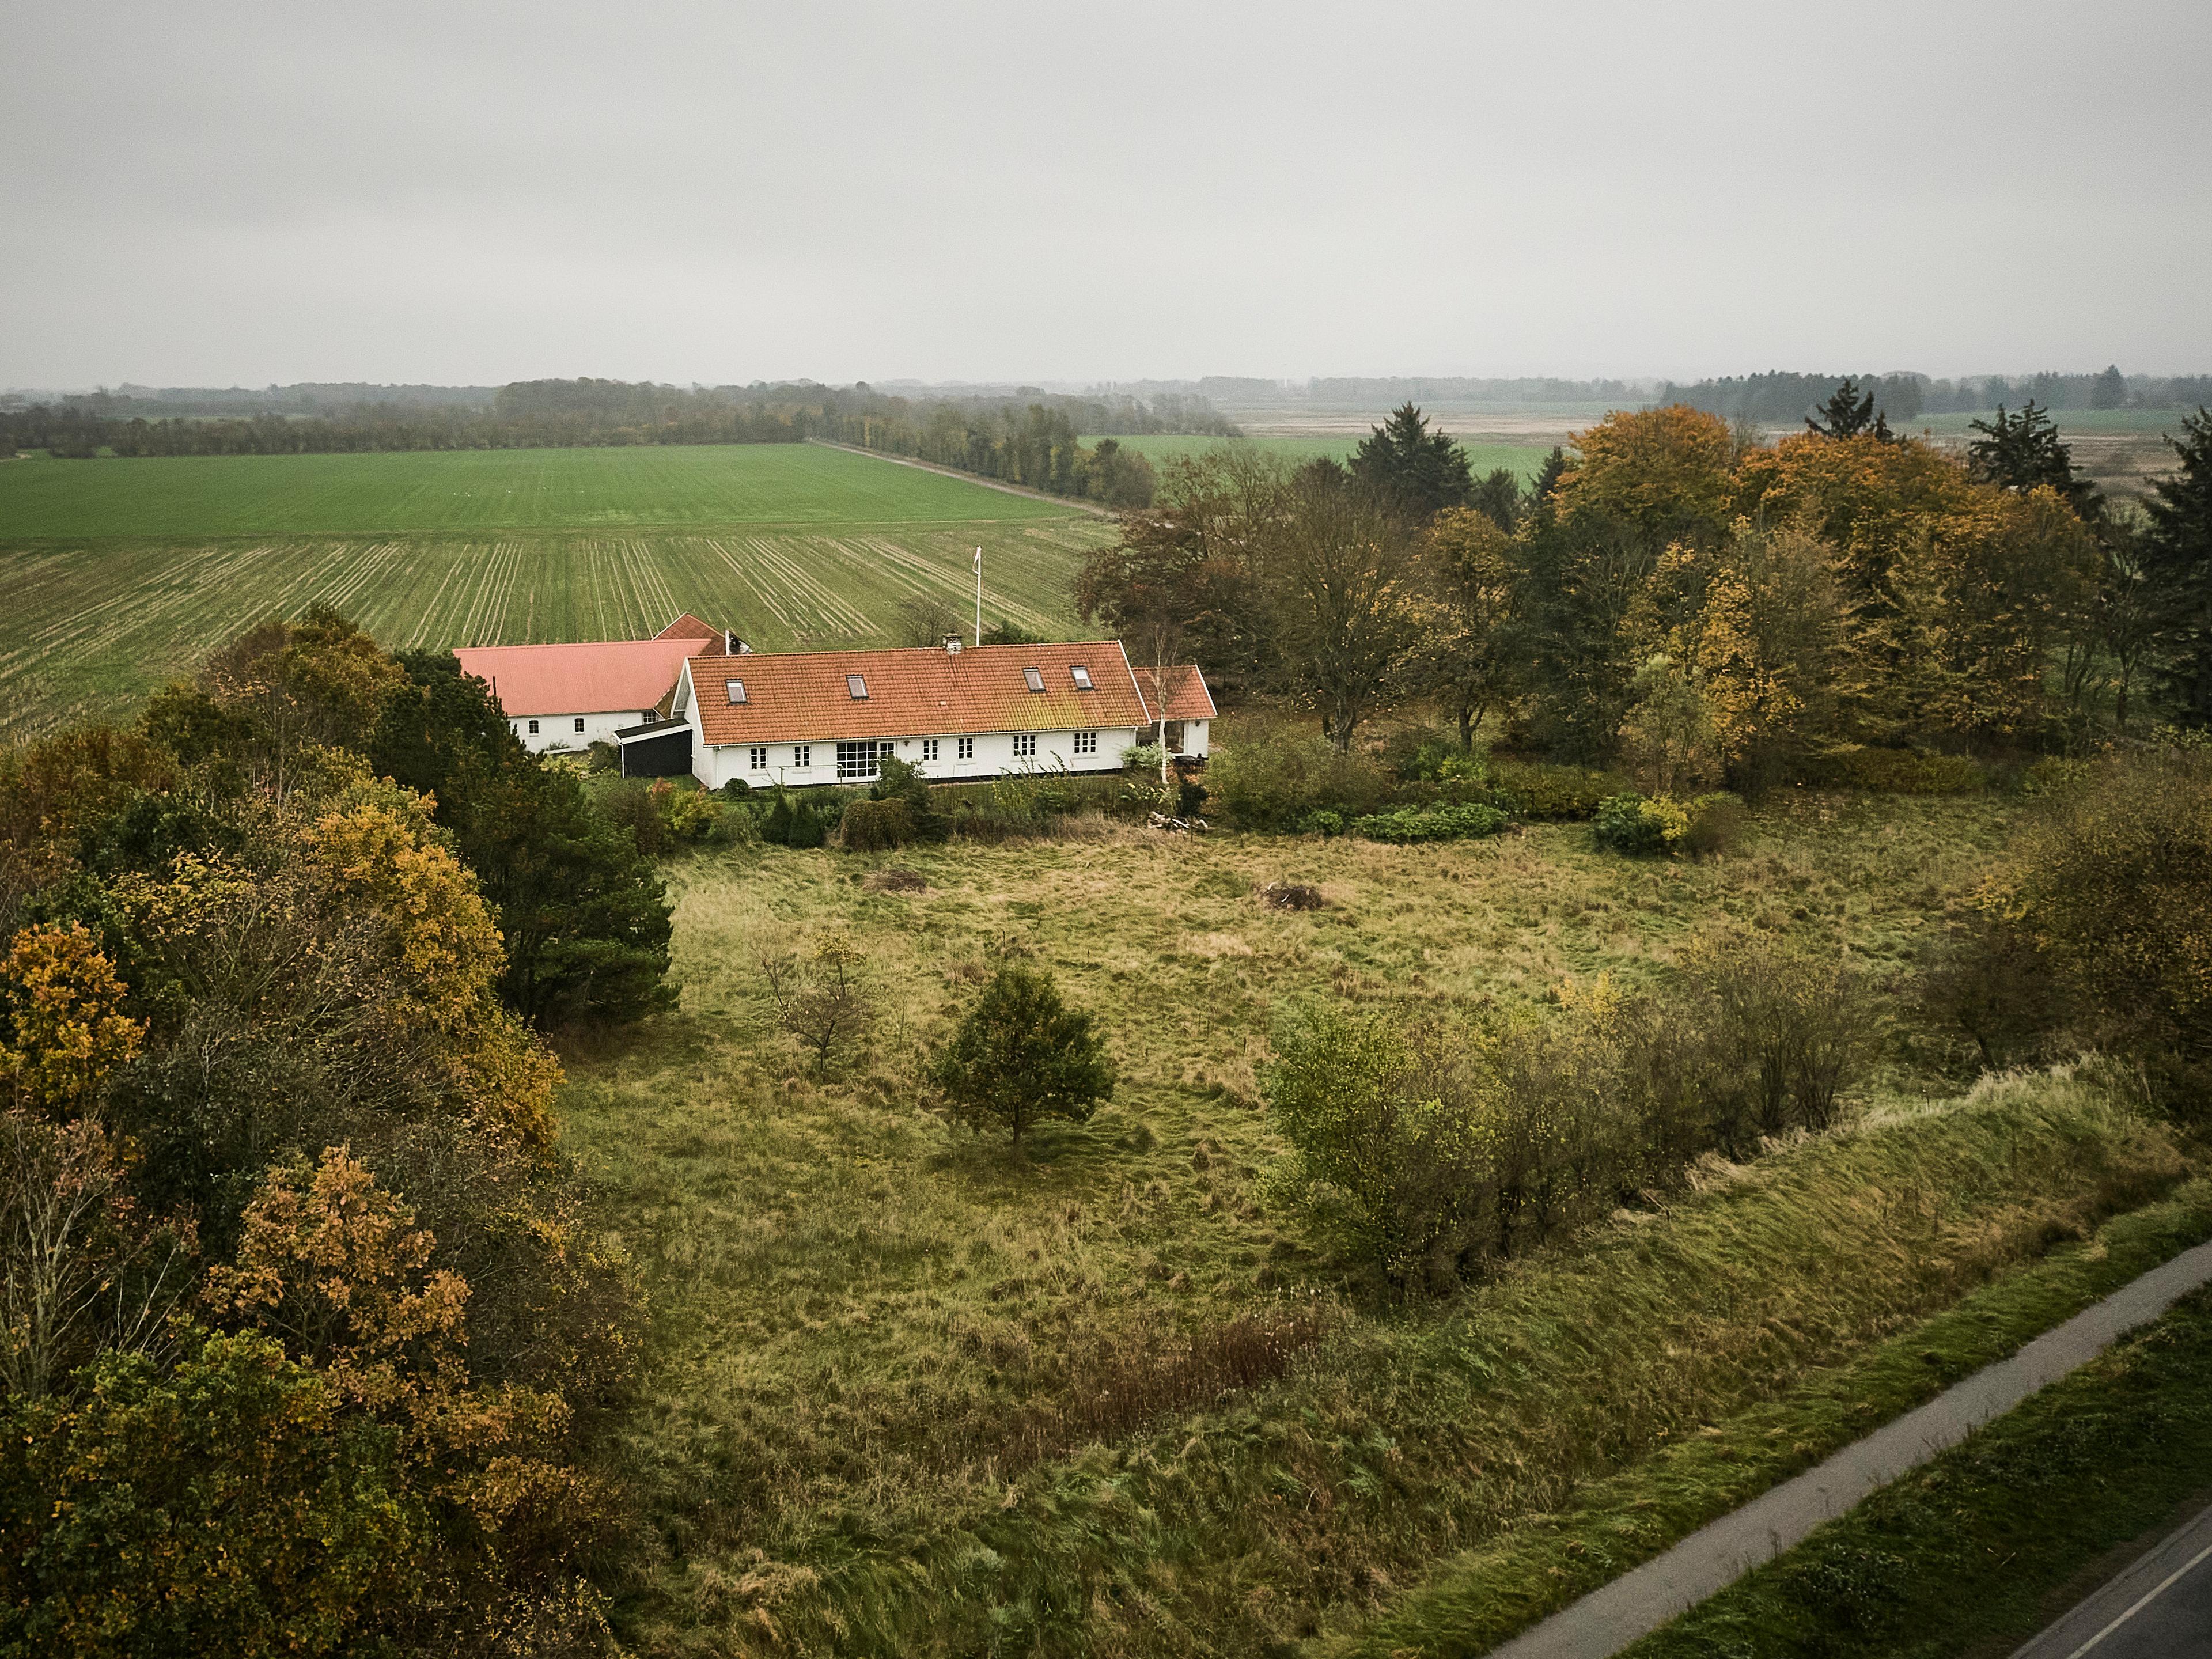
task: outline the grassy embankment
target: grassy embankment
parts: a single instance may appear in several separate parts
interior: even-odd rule
[[[1628,1650],[1628,1659],[1707,1659],[1713,1655],[1819,1656],[1820,1659],[1935,1659],[2006,1654],[2101,1580],[2110,1554],[2179,1519],[2212,1487],[2212,1296],[2200,1291],[2159,1322],[1740,1583]]]
[[[764,649],[878,644],[891,637],[901,603],[921,593],[968,603],[973,547],[987,548],[987,610],[1042,633],[1073,629],[1067,582],[1084,553],[1114,533],[1092,514],[815,445],[756,446],[0,462],[0,580],[10,600],[0,619],[0,726],[19,736],[98,712],[190,669],[210,647],[262,616],[331,599],[391,646],[422,646],[627,637],[652,633],[686,609],[734,627]]]
[[[1882,1079],[1887,1116],[1864,1132],[1788,1152],[1441,1305],[1389,1308],[1261,1206],[1257,1179],[1279,1146],[1256,1102],[1269,1018],[1306,997],[1391,995],[1451,1012],[1537,999],[1564,975],[1663,976],[1676,945],[1712,918],[1847,940],[1877,964],[1909,959],[2004,831],[1995,802],[1806,800],[1778,805],[1747,855],[1700,866],[1601,859],[1571,826],[1441,849],[1226,837],[1170,843],[1119,830],[1079,843],[916,850],[898,861],[930,884],[919,894],[883,890],[863,860],[746,849],[677,866],[682,1013],[623,1051],[577,1058],[562,1103],[569,1135],[607,1181],[659,1310],[653,1381],[631,1443],[656,1542],[628,1614],[644,1647],[880,1651],[1079,1647],[1109,1653],[1254,1652],[1380,1611],[1437,1564],[1573,1504],[1640,1458],[1770,1401],[2180,1177],[2172,1141],[2071,1085],[2029,1084],[1939,1110],[1912,1109],[1939,1083],[1904,1064]],[[1125,1081],[1115,1103],[1083,1127],[1041,1132],[1027,1163],[919,1110],[912,1062],[1000,958],[1024,952],[1052,965],[1075,1000],[1104,1015]],[[751,960],[833,930],[860,945],[884,1008],[875,1048],[818,1082],[765,1022]],[[1253,889],[1279,878],[1318,883],[1331,903],[1308,915],[1263,909]],[[1835,1396],[1831,1430],[1862,1421],[1848,1388]]]

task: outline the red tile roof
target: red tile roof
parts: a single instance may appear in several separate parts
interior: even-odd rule
[[[714,655],[724,653],[727,647],[724,631],[687,612],[680,616],[655,636],[657,640],[686,639],[712,641],[703,654]]]
[[[755,654],[690,664],[702,728],[708,744],[935,734],[1137,727],[1150,720],[1121,644],[1106,641],[968,647],[955,654],[939,648]],[[731,703],[725,682],[742,679],[748,701]],[[848,691],[848,675],[862,675],[869,695],[859,700]],[[1093,689],[1078,690],[1071,670],[1079,665],[1088,669]],[[1037,668],[1045,690],[1029,691],[1023,671]]]
[[[654,708],[669,690],[685,659],[704,653],[710,641],[678,636],[665,640],[465,647],[454,651],[463,672],[488,681],[507,716],[646,711]]]
[[[1218,714],[1200,669],[1194,665],[1168,665],[1164,670],[1165,697],[1159,696],[1158,683],[1163,675],[1152,666],[1134,665],[1133,671],[1147,705],[1159,716],[1161,702],[1166,703],[1163,717],[1170,720],[1211,720]]]

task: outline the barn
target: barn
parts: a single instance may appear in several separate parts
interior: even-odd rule
[[[583,750],[597,741],[618,742],[620,732],[661,719],[681,665],[692,656],[720,657],[744,652],[744,641],[686,613],[650,640],[462,647],[453,653],[464,672],[485,680],[525,747],[540,754]]]

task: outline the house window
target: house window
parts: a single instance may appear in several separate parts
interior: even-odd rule
[[[1071,667],[1071,674],[1075,686],[1078,690],[1089,690],[1093,689],[1093,683],[1087,665],[1076,665]]]
[[[971,738],[961,738],[957,739],[957,758],[960,760],[973,760],[975,752],[975,740]]]
[[[873,778],[878,775],[878,752],[888,752],[891,745],[887,741],[880,744],[876,740],[862,740],[856,742],[841,742],[836,744],[836,775],[841,780]]]
[[[939,739],[934,738],[921,739],[921,758],[925,761],[937,761],[939,754]]]
[[[1078,755],[1095,755],[1097,751],[1098,733],[1095,731],[1086,732],[1078,732],[1073,734],[1073,752]]]
[[[744,682],[741,679],[732,678],[726,681],[726,688],[728,702],[732,704],[744,704],[748,702],[748,696]]]
[[[846,676],[849,696],[854,700],[867,700],[869,694],[864,675],[853,673]]]
[[[749,748],[749,770],[756,772],[766,771],[768,766],[768,748],[764,745],[755,745]]]
[[[1030,693],[1042,692],[1044,688],[1041,670],[1035,666],[1026,666],[1023,671],[1025,684]]]
[[[536,735],[539,733],[539,720],[534,718],[528,720],[528,731],[530,734]]]
[[[582,733],[586,728],[585,718],[581,716],[574,717],[574,731],[578,733]]]
[[[1036,733],[1018,733],[1013,737],[1013,752],[1016,758],[1034,757],[1036,752],[1037,738]]]
[[[795,769],[806,769],[811,767],[811,744],[798,744],[793,746],[793,763]]]

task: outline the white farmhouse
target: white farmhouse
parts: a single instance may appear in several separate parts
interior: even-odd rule
[[[666,769],[678,769],[678,752],[688,747],[688,769],[709,789],[738,780],[755,787],[849,784],[877,777],[882,756],[895,755],[933,780],[984,779],[1028,769],[1109,772],[1120,769],[1124,753],[1164,720],[1171,746],[1202,759],[1213,706],[1195,666],[1170,668],[1166,708],[1156,711],[1117,641],[965,647],[950,638],[943,647],[686,658],[681,664],[667,715],[623,733],[627,771],[632,750],[651,744]]]

